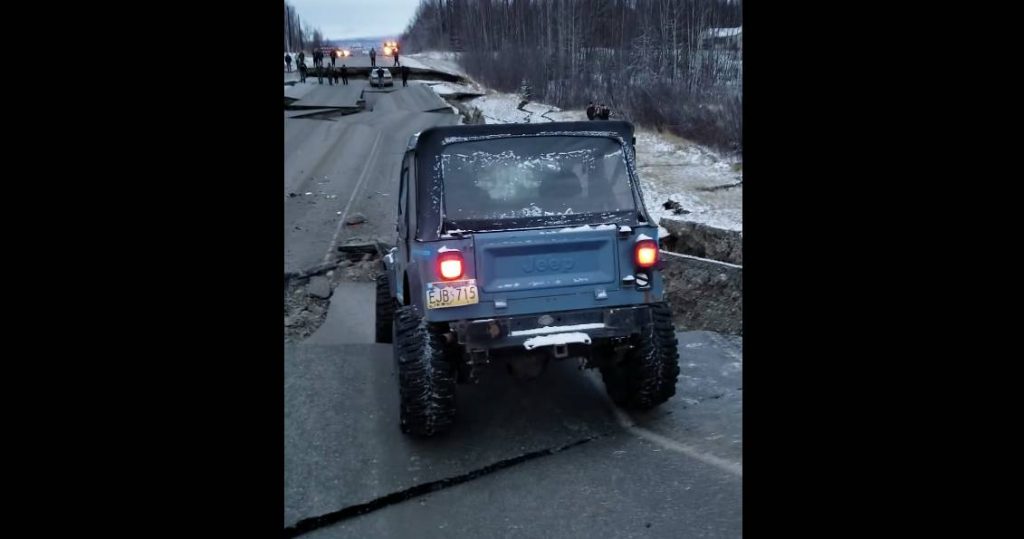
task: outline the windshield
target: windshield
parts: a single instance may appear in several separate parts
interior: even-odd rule
[[[441,156],[446,221],[451,227],[475,230],[500,226],[532,225],[615,220],[627,215],[635,219],[636,212],[622,146],[611,138],[570,136],[534,136],[464,142],[448,145]]]

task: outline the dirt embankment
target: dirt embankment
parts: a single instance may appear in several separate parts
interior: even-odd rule
[[[672,234],[661,240],[664,264],[662,272],[665,282],[667,299],[673,309],[675,320],[680,329],[695,330],[709,330],[742,336],[742,232],[715,228],[699,223],[670,219],[662,219],[660,224]]]

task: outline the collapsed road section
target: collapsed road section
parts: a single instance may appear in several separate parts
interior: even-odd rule
[[[675,321],[683,328],[691,330],[707,330],[736,335],[743,335],[742,310],[742,231],[719,229],[702,223],[662,217],[659,224],[670,233],[661,242],[664,276],[666,284],[666,296],[673,309]]]
[[[285,315],[285,342],[292,342],[308,338],[320,328],[327,316],[333,291],[341,282],[374,282],[381,269],[380,259],[383,245],[376,243],[362,243],[356,242],[337,247],[338,257],[332,260],[301,271],[285,273],[284,293]]]

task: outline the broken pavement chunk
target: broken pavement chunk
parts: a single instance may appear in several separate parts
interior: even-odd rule
[[[346,224],[352,225],[359,224],[363,223],[367,221],[366,216],[360,213],[355,213],[346,219]]]
[[[311,278],[307,288],[308,293],[312,296],[325,299],[331,295],[331,290],[329,282],[325,277],[320,276],[316,276]]]

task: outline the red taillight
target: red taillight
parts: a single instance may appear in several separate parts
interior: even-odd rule
[[[440,254],[438,258],[438,272],[442,279],[449,280],[453,280],[457,279],[463,275],[464,260],[460,251],[447,251]]]
[[[637,242],[635,248],[635,263],[637,267],[645,269],[653,267],[658,262],[658,250],[657,243],[651,239],[645,239]]]

